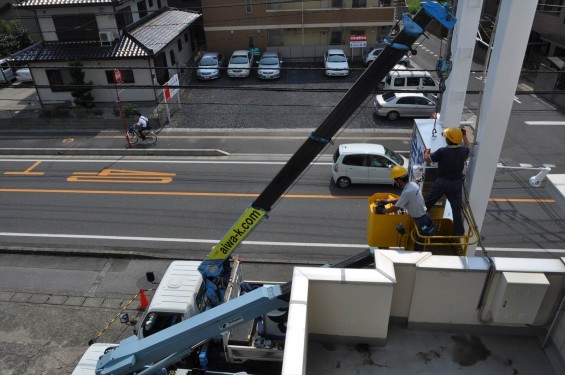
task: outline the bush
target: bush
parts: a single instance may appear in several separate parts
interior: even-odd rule
[[[65,104],[59,104],[55,106],[54,107],[52,111],[52,117],[59,118],[63,118],[70,117],[70,111]]]
[[[136,104],[130,103],[128,103],[123,106],[124,117],[133,117],[138,111],[139,113],[139,108]]]

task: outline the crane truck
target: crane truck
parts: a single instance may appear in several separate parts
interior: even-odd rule
[[[450,13],[447,5],[443,6],[434,1],[421,2],[422,8],[412,17],[406,13],[402,17],[404,27],[364,72],[316,130],[309,136],[258,197],[227,232],[198,268],[202,276],[210,308],[176,324],[141,339],[134,335],[121,341],[118,346],[108,347],[96,362],[95,375],[150,374],[162,373],[210,339],[269,312],[286,308],[290,297],[291,283],[279,285],[265,285],[221,304],[224,291],[218,287],[225,276],[226,262],[236,249],[268,213],[276,202],[323,149],[332,143],[332,138],[387,74],[407,52],[413,51],[412,46],[432,21],[436,20],[447,29],[453,29],[457,19]],[[331,267],[356,268],[371,264],[373,255],[369,249]]]

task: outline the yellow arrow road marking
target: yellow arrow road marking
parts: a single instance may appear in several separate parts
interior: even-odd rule
[[[255,198],[260,194],[238,193],[221,193],[199,192],[170,192],[148,191],[91,190],[52,189],[16,189],[0,188],[0,192],[23,193],[51,193],[74,194],[105,194],[128,195],[152,195],[175,196],[190,196],[213,197],[244,197]],[[341,196],[309,194],[288,194],[283,198],[306,199],[366,199],[370,196]],[[491,198],[489,202],[508,202],[531,203],[555,203],[555,199],[540,199],[518,198]]]
[[[4,172],[4,174],[9,175],[31,175],[35,176],[39,175],[43,175],[46,173],[44,172],[31,172],[35,167],[39,165],[42,161],[38,161],[35,163],[30,167],[24,171],[22,172]]]
[[[152,172],[129,170],[105,169],[99,172],[74,172],[73,175],[67,178],[67,182],[99,182],[122,183],[170,183],[176,174],[172,173]]]

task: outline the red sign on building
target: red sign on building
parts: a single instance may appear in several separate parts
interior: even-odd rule
[[[365,35],[350,35],[350,41],[354,42],[365,41],[366,43],[367,39],[367,36]]]
[[[115,83],[119,84],[123,82],[121,73],[119,69],[115,68],[114,71],[114,77]]]

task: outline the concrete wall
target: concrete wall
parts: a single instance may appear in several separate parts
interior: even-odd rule
[[[464,327],[474,326],[486,330],[517,329],[526,334],[539,334],[541,327],[547,327],[556,319],[551,336],[551,344],[559,354],[561,362],[565,363],[565,317],[557,315],[565,287],[565,259],[547,259],[493,258],[492,268],[486,258],[476,257],[435,256],[425,252],[411,252],[388,250],[376,250],[375,269],[295,268],[282,373],[286,375],[305,374],[308,340],[321,341],[325,343],[362,342],[375,343],[386,342],[389,317],[398,317],[406,319],[408,324],[443,326],[451,329],[454,324]],[[537,328],[534,332],[527,324],[496,324],[492,322],[493,299],[503,272],[527,274],[537,274],[547,279],[548,285],[533,324]],[[481,311],[477,309],[483,289],[487,285],[484,307]],[[493,277],[488,278],[490,267]]]

